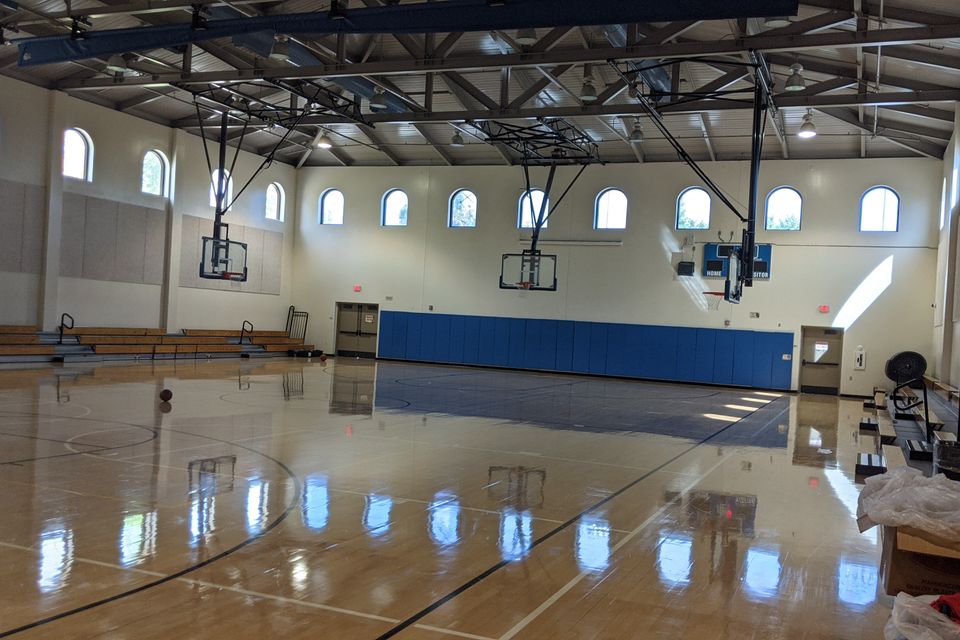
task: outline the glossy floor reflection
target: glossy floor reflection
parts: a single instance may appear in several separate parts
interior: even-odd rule
[[[858,438],[859,401],[713,388],[394,363],[273,361],[219,361],[0,371],[0,508],[8,516],[0,519],[0,637],[45,638],[500,638],[877,638],[889,611],[889,600],[878,594],[878,551],[876,533],[858,534],[853,517],[858,493],[852,473]],[[164,387],[175,392],[170,411],[163,411],[156,398]]]

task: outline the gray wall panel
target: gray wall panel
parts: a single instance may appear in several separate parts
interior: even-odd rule
[[[166,224],[166,212],[153,209],[145,208],[145,214],[146,226],[144,256],[144,276],[143,283],[148,284],[155,284],[159,285],[163,283]]]
[[[0,180],[0,271],[11,272],[17,272],[21,271],[25,199],[25,187],[22,183]]]
[[[201,236],[212,234],[212,219],[183,216],[182,234],[180,286],[185,287],[278,295],[280,291],[283,241],[283,234],[235,224],[230,225],[230,240],[247,243],[247,257],[248,279],[243,283],[227,281],[200,279],[197,273],[201,254]],[[265,278],[266,270],[270,270],[269,278]],[[267,248],[269,243],[269,256]]]
[[[146,233],[146,213],[142,207],[126,204],[120,204],[118,209],[115,278],[120,282],[144,283],[144,272]]]
[[[60,275],[64,277],[83,278],[83,251],[84,245],[85,209],[86,198],[79,194],[64,192],[63,197],[61,250]]]
[[[23,236],[21,256],[21,272],[39,274],[42,269],[44,246],[44,230],[46,215],[46,192],[44,187],[35,185],[25,185],[25,193],[23,227]]]
[[[203,281],[197,276],[201,257],[200,250],[201,243],[199,229],[200,218],[184,215],[182,221],[180,264],[180,286],[199,288]]]
[[[118,203],[97,198],[87,198],[86,219],[84,230],[83,271],[83,278],[98,280],[116,280],[117,231]]]
[[[281,288],[281,277],[283,258],[283,234],[278,232],[264,231],[263,255],[262,278],[261,292],[270,294],[279,295]]]
[[[263,240],[264,234],[263,230],[251,228],[245,230],[245,241],[248,246],[248,251],[247,255],[248,263],[248,275],[245,289],[256,293],[261,291],[263,255]]]

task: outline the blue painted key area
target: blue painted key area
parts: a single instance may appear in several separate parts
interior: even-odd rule
[[[792,360],[783,360],[783,355],[793,353],[792,333],[551,320],[381,311],[378,357],[411,361],[492,366],[594,374],[775,389],[791,389]]]

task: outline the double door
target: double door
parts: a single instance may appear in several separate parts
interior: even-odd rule
[[[831,395],[837,395],[840,389],[843,345],[843,330],[837,328],[804,326],[802,330],[800,381],[801,391],[807,393],[815,393]]]
[[[352,303],[337,303],[337,331],[336,352],[339,356],[374,358],[376,353],[379,312],[378,305],[374,304]]]

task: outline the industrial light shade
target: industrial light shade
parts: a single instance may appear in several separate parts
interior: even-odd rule
[[[326,134],[322,134],[319,138],[317,138],[314,144],[315,148],[325,149],[329,149],[333,147],[333,143],[331,139]]]
[[[270,53],[269,58],[276,61],[285,62],[289,60],[289,44],[286,36],[277,35]]]
[[[638,118],[635,122],[632,130],[630,134],[629,139],[631,142],[640,143],[644,142],[644,136],[642,127]]]
[[[455,132],[451,138],[450,146],[455,147],[464,147],[464,140],[460,132]]]
[[[119,54],[113,54],[108,59],[105,67],[108,72],[124,74],[129,69],[125,58]]]
[[[798,131],[797,136],[801,138],[807,139],[815,137],[817,135],[817,131],[812,119],[812,112],[808,109],[803,118],[803,121]]]
[[[374,89],[374,93],[369,100],[369,109],[374,112],[378,112],[386,110],[388,107],[386,99],[382,90],[378,87]]]
[[[767,28],[780,28],[788,26],[792,24],[790,18],[785,16],[778,16],[774,17],[768,17],[764,19],[764,26]]]
[[[586,78],[580,92],[580,98],[583,103],[591,103],[596,102],[598,98],[596,89],[593,84],[590,78]]]
[[[531,28],[522,28],[517,31],[515,39],[516,43],[522,46],[530,46],[535,44],[538,40],[535,29]]]
[[[801,64],[797,63],[790,66],[791,75],[787,78],[785,86],[785,91],[790,92],[803,91],[806,87],[805,79],[802,75],[803,68]]]

